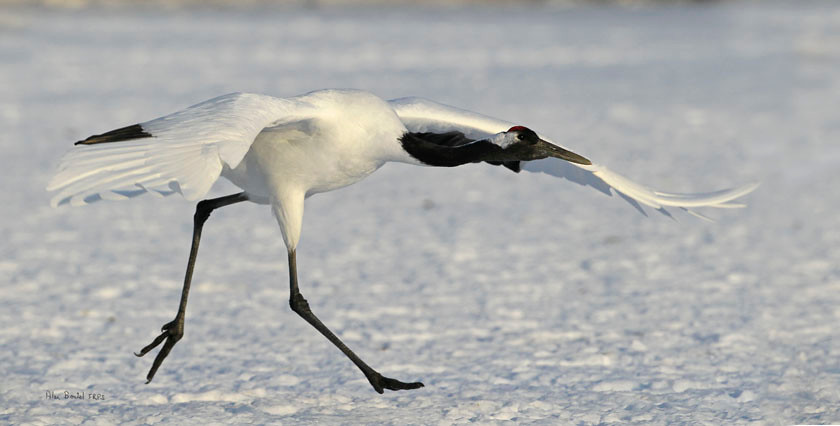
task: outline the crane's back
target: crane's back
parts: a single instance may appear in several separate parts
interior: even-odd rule
[[[293,100],[311,105],[318,112],[311,118],[266,128],[258,135],[241,163],[236,168],[224,170],[222,174],[244,190],[254,199],[269,198],[278,191],[303,191],[306,196],[339,188],[361,180],[389,161],[416,163],[401,147],[398,140],[407,130],[388,103],[369,92],[350,90],[322,90],[297,97]]]

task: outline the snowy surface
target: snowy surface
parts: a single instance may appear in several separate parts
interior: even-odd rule
[[[149,10],[145,9],[0,9],[0,170],[5,195],[0,210],[0,423],[404,423],[518,422],[559,423],[667,422],[734,423],[840,423],[840,134],[840,5],[799,2],[625,9],[615,8]],[[362,87],[387,98],[416,94],[515,121],[544,132],[570,148],[641,182],[669,191],[704,191],[761,179],[745,210],[705,211],[719,221],[714,225],[683,214],[675,222],[652,211],[646,218],[620,199],[561,180],[481,165],[446,170],[389,164],[360,184],[309,199],[298,260],[302,289],[316,313],[372,366],[390,377],[425,382],[423,390],[375,394],[358,370],[289,308],[285,249],[270,210],[253,204],[222,208],[207,224],[187,316],[186,333],[151,384],[143,384],[153,357],[133,357],[176,312],[190,236],[193,205],[175,196],[51,209],[44,188],[60,155],[81,137],[153,118],[225,92],[250,91],[286,96],[324,87]],[[64,400],[64,391],[103,394],[106,400]],[[213,194],[233,193],[231,184],[218,184]]]

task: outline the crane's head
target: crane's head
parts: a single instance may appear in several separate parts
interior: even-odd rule
[[[504,132],[499,133],[490,138],[490,141],[502,148],[506,156],[511,156],[510,160],[527,161],[553,157],[575,163],[586,165],[591,165],[590,161],[584,157],[548,142],[542,139],[532,130],[523,126],[515,126]]]

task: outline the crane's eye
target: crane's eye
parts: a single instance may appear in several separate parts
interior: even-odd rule
[[[525,135],[521,133],[520,132],[517,136],[517,139],[520,140],[520,141],[525,139]]]

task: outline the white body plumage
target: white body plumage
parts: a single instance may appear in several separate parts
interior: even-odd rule
[[[388,161],[396,161],[421,164],[402,149],[398,140],[407,130],[397,116],[384,100],[365,92],[329,90],[316,92],[295,99],[300,102],[313,106],[317,112],[313,117],[282,125],[268,127],[259,133],[241,162],[233,168],[226,165],[220,173],[246,192],[252,201],[270,204],[281,226],[286,246],[293,250],[299,241],[303,212],[303,200],[310,195],[340,188],[356,182],[368,176]]]

